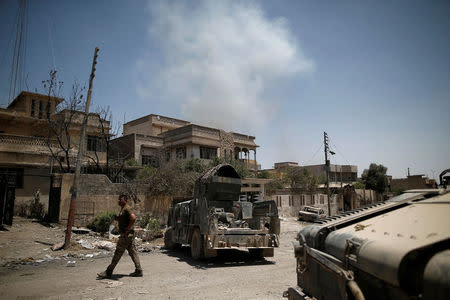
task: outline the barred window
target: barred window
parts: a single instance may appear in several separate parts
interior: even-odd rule
[[[47,102],[46,109],[46,118],[49,119],[50,117],[50,102]]]
[[[159,167],[159,161],[157,157],[153,155],[142,155],[142,165],[145,166],[151,166],[156,168]]]
[[[33,99],[31,103],[31,116],[34,117],[36,112],[36,100]]]
[[[42,101],[39,101],[39,109],[38,118],[41,119],[42,119],[43,113],[43,105]]]
[[[180,147],[176,149],[176,157],[179,159],[186,159],[186,147]]]
[[[205,159],[211,159],[215,157],[217,157],[217,148],[206,147],[202,147],[201,145],[200,150],[200,158]]]
[[[106,148],[102,138],[98,136],[94,136],[88,135],[87,142],[87,151],[104,152],[106,152],[105,148]]]

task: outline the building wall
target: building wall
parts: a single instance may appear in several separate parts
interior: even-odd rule
[[[123,135],[136,134],[148,135],[152,136],[153,135],[151,123],[151,119],[147,117],[142,117],[144,118],[139,119],[134,122],[130,122],[123,125]]]
[[[20,205],[26,204],[34,200],[34,196],[37,190],[41,191],[40,192],[40,201],[44,206],[45,212],[48,212],[49,195],[50,183],[50,169],[46,168],[25,168],[24,171],[23,184],[23,188],[16,188],[15,193],[15,206],[14,213],[17,214],[19,209]]]
[[[119,213],[118,196],[123,193],[128,194],[130,186],[126,184],[112,183],[106,175],[92,174],[83,174],[80,178],[80,185],[79,192],[76,204],[75,220],[74,224],[77,226],[84,226],[90,222],[95,216],[101,212],[114,212]],[[159,220],[162,224],[166,223],[171,200],[169,197],[152,197],[143,190],[139,191],[135,191],[140,202],[135,203],[131,199],[127,202],[133,207],[135,214],[139,217],[146,213],[150,213]],[[68,215],[71,197],[70,190],[73,183],[73,174],[62,174],[61,179],[61,198],[59,219],[61,223],[66,223]]]
[[[283,192],[268,196],[266,196],[266,199],[274,200],[277,204],[278,209],[281,216],[286,217],[298,217],[298,212],[305,206],[313,206],[321,208],[328,214],[328,199],[327,195],[319,193],[311,194],[304,193],[300,194],[294,194]],[[340,195],[333,195],[330,199],[331,214],[334,215],[338,213],[339,209]]]
[[[402,190],[415,189],[421,189],[434,188],[435,184],[435,181],[429,179],[423,175],[411,175],[406,178],[395,179],[391,179],[390,184],[391,190],[399,190],[404,189]]]

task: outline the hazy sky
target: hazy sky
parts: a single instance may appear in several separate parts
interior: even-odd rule
[[[264,168],[272,168],[275,162],[294,161],[300,165],[323,163],[323,131],[328,132],[335,155],[330,158],[332,163],[357,165],[360,174],[372,162],[385,165],[393,177],[404,177],[409,166],[412,174],[425,174],[433,178],[450,165],[450,1],[409,1],[92,1],[29,1],[26,39],[23,89],[42,91],[41,81],[47,79],[49,70],[56,68],[66,87],[66,96],[74,80],[87,85],[95,45],[100,49],[93,91],[93,106],[110,106],[116,121],[127,121],[153,113],[187,120],[199,124],[256,136],[257,158]],[[5,107],[8,103],[11,62],[18,1],[0,1],[0,103]]]

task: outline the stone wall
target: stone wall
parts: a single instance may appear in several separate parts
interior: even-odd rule
[[[75,225],[80,226],[85,225],[101,212],[119,212],[120,208],[117,201],[120,194],[129,194],[130,186],[126,184],[118,183],[112,183],[105,175],[91,174],[82,174],[80,180],[80,186],[76,204],[75,221]],[[138,217],[149,212],[160,220],[163,224],[167,222],[167,217],[171,199],[168,197],[157,197],[153,198],[146,194],[144,190],[138,191],[133,188],[133,192],[137,195],[138,201],[129,200],[129,204],[133,207],[135,213]],[[73,174],[63,174],[61,180],[61,199],[59,219],[62,223],[67,222],[71,196],[70,191],[73,181]]]

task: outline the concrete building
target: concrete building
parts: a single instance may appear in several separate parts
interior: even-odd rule
[[[84,113],[76,111],[64,110],[57,110],[58,106],[64,99],[41,94],[23,91],[5,108],[0,108],[0,175],[15,177],[15,205],[19,204],[32,199],[36,191],[40,190],[40,199],[47,209],[49,205],[50,183],[51,173],[58,170],[59,163],[65,164],[69,160],[73,167],[77,152],[81,133],[81,125]],[[100,163],[105,163],[107,154],[101,144],[102,131],[100,127],[98,115],[89,115],[86,133],[85,149],[87,149],[84,159],[85,164],[90,161],[89,157],[97,157]],[[50,128],[49,124],[64,124],[68,124],[67,135],[59,136],[59,141],[55,136],[56,132]],[[105,134],[109,134],[109,121],[103,120]],[[61,145],[67,146],[69,152],[62,151]]]
[[[191,159],[196,158],[204,160],[209,160],[215,157],[232,157],[244,161],[249,169],[257,170],[256,151],[259,146],[254,143],[255,137],[233,132],[226,132],[222,130],[193,124],[187,121],[152,114],[126,123],[123,127],[123,136],[113,140],[111,144],[113,149],[112,157],[128,159],[134,159],[139,163],[143,165],[157,165],[160,160],[168,161],[176,159]],[[253,159],[251,159],[251,150],[252,152]]]
[[[357,165],[338,165],[330,164],[329,177],[330,184],[338,185],[342,182],[344,184],[352,183],[357,181]],[[316,176],[321,179],[326,179],[326,168],[325,164],[304,166],[299,166],[297,162],[279,162],[274,164],[274,168],[267,171],[272,174],[281,177],[285,173],[288,168],[292,167],[296,167],[305,168],[309,170]]]
[[[346,183],[344,184],[355,182],[357,181],[357,165],[338,165],[330,164],[329,177],[329,182],[332,183]],[[326,164],[317,165],[301,166],[311,171],[314,175],[320,178],[326,178]]]
[[[408,175],[407,178],[393,179],[390,180],[390,185],[391,191],[399,191],[413,189],[422,189],[435,188],[436,186],[436,182],[434,179],[430,179],[424,175],[422,174],[418,174],[420,175]]]

